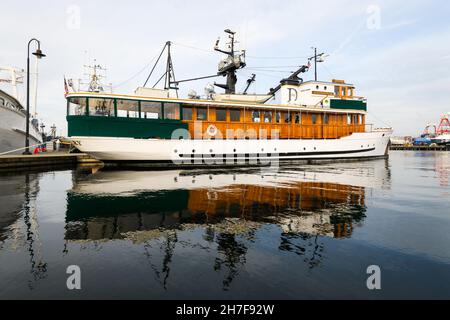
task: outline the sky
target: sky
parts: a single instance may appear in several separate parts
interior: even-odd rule
[[[47,56],[39,62],[38,117],[49,126],[56,124],[59,134],[67,134],[67,125],[65,119],[66,107],[63,82],[64,77],[76,79],[84,77],[83,65],[96,62],[106,68],[107,83],[112,83],[114,92],[129,94],[144,83],[158,54],[166,41],[173,41],[172,54],[177,79],[182,79],[215,74],[221,55],[212,49],[219,35],[225,41],[223,30],[228,28],[237,32],[238,47],[247,51],[247,68],[238,72],[238,90],[242,90],[251,74],[256,73],[256,82],[248,92],[266,93],[299,66],[307,63],[307,58],[313,54],[312,47],[330,55],[318,68],[319,80],[343,79],[356,86],[357,95],[368,98],[369,115],[368,122],[380,127],[393,127],[395,135],[420,135],[428,123],[438,123],[441,115],[450,111],[450,2],[441,0],[379,1],[372,0],[272,1],[267,0],[187,1],[176,0],[156,1],[99,1],[53,1],[49,0],[21,1],[0,0],[1,7],[0,30],[0,66],[26,67],[27,41],[34,37],[41,41],[41,48]],[[181,95],[185,95],[191,88],[203,95],[205,86],[214,81],[210,79],[182,85]],[[152,86],[163,72],[158,68],[150,82]],[[312,70],[302,78],[309,80],[315,76]],[[2,84],[0,88],[9,89]]]

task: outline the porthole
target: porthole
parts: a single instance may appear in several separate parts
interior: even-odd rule
[[[196,152],[195,148],[193,151],[192,149],[192,153],[195,153]]]
[[[174,150],[174,153],[178,153],[178,150]]]
[[[211,148],[210,153],[213,153],[213,150]]]
[[[232,151],[235,153],[238,151],[235,149]]]

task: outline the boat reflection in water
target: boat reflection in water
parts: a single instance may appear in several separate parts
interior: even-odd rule
[[[166,288],[172,257],[177,245],[203,248],[198,243],[178,242],[180,232],[195,230],[201,232],[205,241],[210,244],[205,250],[217,250],[214,270],[226,272],[222,287],[226,290],[245,264],[248,245],[265,226],[277,226],[279,234],[279,250],[300,255],[311,268],[320,264],[323,250],[322,236],[338,238],[350,237],[355,227],[364,220],[366,211],[365,200],[366,186],[373,186],[390,180],[384,161],[380,161],[380,167],[371,165],[365,169],[361,167],[351,175],[346,174],[349,170],[341,171],[323,167],[311,168],[306,171],[284,168],[281,173],[254,170],[222,171],[173,171],[151,172],[100,171],[93,174],[78,171],[74,175],[73,189],[68,192],[65,237],[68,243],[95,243],[121,239],[145,246],[145,253],[162,284]],[[164,256],[161,268],[155,267],[152,256],[158,250],[158,254]],[[342,181],[355,182],[351,185],[341,183]]]

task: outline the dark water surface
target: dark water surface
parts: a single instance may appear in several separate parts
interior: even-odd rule
[[[390,159],[361,162],[318,165],[286,165],[278,170],[258,169],[191,171],[99,171],[86,169],[40,173],[0,175],[0,298],[52,298],[225,299],[394,298],[450,298],[450,153],[392,152]],[[381,291],[371,291],[366,288],[367,268],[370,264],[381,267]],[[81,269],[82,290],[68,291],[66,268],[77,264]]]

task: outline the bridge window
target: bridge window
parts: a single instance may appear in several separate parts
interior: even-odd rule
[[[197,108],[197,120],[200,121],[206,121],[207,119],[207,109],[205,108]]]
[[[312,123],[313,125],[317,124],[317,115],[316,114],[312,114]]]
[[[347,124],[350,125],[352,124],[352,119],[351,115],[347,115]]]
[[[323,123],[327,125],[328,123],[329,125],[329,115],[328,114],[324,114],[323,119]]]
[[[295,116],[295,123],[297,124],[301,124],[302,120],[302,116],[301,113],[296,113]]]
[[[175,120],[180,120],[180,105],[176,103],[164,103],[164,119]]]
[[[141,118],[146,119],[161,119],[162,117],[162,103],[158,102],[141,101]]]
[[[137,118],[139,118],[139,105],[138,101],[128,100],[117,100],[117,113],[118,117]],[[90,110],[91,106],[89,101]]]
[[[230,111],[230,120],[233,122],[240,122],[241,111],[240,110],[232,109]]]
[[[216,121],[224,121],[228,120],[226,118],[226,109],[216,109]]]
[[[353,115],[353,124],[358,124],[358,115]]]
[[[86,114],[86,98],[72,98],[68,99],[68,107],[67,114],[70,116],[81,116]]]

